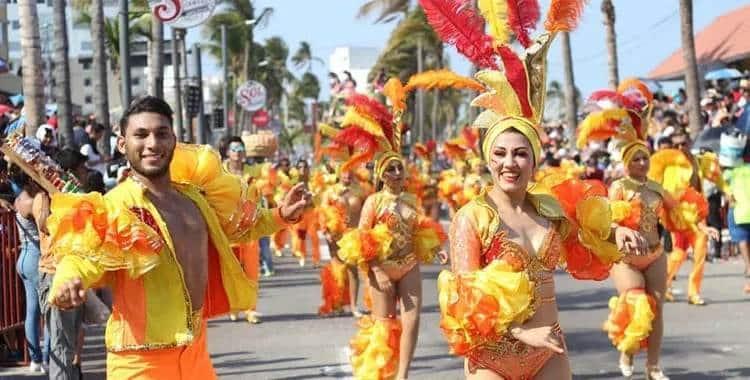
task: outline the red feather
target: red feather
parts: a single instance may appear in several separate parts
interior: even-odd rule
[[[359,152],[351,156],[349,160],[342,165],[341,170],[348,171],[361,164],[371,161],[377,151],[379,144],[376,137],[359,127],[353,126],[347,126],[335,135],[333,139],[335,143],[347,146]]]
[[[498,68],[495,58],[492,37],[485,33],[483,19],[472,10],[464,0],[418,0],[424,11],[428,21],[435,31],[445,43],[454,45],[458,51],[479,67],[493,69]]]
[[[507,0],[508,14],[508,24],[513,31],[518,41],[524,48],[528,48],[532,43],[529,33],[534,29],[541,15],[539,3],[535,0]]]
[[[527,73],[524,64],[517,55],[513,52],[509,46],[503,45],[498,48],[498,52],[504,65],[505,75],[517,96],[524,116],[529,118],[533,116],[533,110],[529,101],[529,95],[528,90],[529,86]]]
[[[472,149],[476,149],[479,138],[478,129],[474,128],[466,127],[461,132],[462,136],[467,143],[467,148]]]
[[[386,106],[376,100],[364,95],[358,94],[353,94],[346,99],[347,105],[354,107],[360,113],[367,115],[379,124],[383,130],[383,132],[389,142],[393,141],[393,117],[386,107]]]
[[[612,90],[605,89],[596,91],[589,96],[589,101],[596,102],[602,100],[609,100],[618,105],[619,106],[630,109],[640,109],[640,106],[630,98]]]
[[[578,26],[586,1],[587,0],[552,0],[545,22],[545,29],[550,32],[571,32]]]

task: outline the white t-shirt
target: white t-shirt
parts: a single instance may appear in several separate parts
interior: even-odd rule
[[[89,169],[98,171],[104,176],[106,176],[106,164],[101,161],[102,157],[98,154],[96,152],[90,144],[86,143],[80,148],[80,153],[87,157],[87,161],[86,165]]]

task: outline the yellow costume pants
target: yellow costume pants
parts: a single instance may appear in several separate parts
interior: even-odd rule
[[[688,280],[688,297],[699,296],[703,277],[707,251],[707,235],[700,231],[689,233],[672,233],[673,249],[668,258],[668,269],[667,288],[671,287],[672,281],[683,263],[687,258],[687,249],[693,247],[693,267]]]
[[[247,243],[241,244],[232,247],[234,253],[237,257],[248,279],[257,284],[259,284],[260,250],[258,241],[256,240]],[[254,311],[254,308],[249,311]]]
[[[271,247],[274,252],[279,256],[281,255],[281,252],[287,243],[289,238],[290,231],[287,229],[282,229],[272,235],[271,243]]]

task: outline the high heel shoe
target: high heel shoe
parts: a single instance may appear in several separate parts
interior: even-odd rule
[[[669,379],[658,366],[653,366],[655,367],[647,367],[646,370],[646,380],[669,380]]]

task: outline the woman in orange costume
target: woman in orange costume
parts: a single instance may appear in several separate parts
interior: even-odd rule
[[[404,158],[400,155],[402,127],[400,120],[405,91],[398,79],[391,79],[386,85],[386,92],[392,100],[396,113],[395,118],[388,109],[376,100],[356,94],[348,99],[349,107],[343,121],[344,128],[333,140],[357,151],[340,169],[346,171],[377,156],[374,166],[377,192],[367,197],[364,203],[358,227],[345,233],[338,243],[338,256],[349,265],[365,267],[371,289],[373,303],[372,314],[359,320],[359,330],[351,342],[353,372],[356,379],[406,379],[417,341],[422,294],[419,261],[430,262],[445,238],[439,225],[423,215],[415,196],[404,192],[406,176]],[[397,303],[400,299],[400,321],[397,317]]]
[[[590,95],[588,108],[594,109],[580,124],[578,134],[578,148],[582,150],[590,140],[604,140],[615,137],[621,140],[620,157],[623,162],[626,176],[615,181],[610,187],[609,197],[614,203],[615,214],[614,218],[618,224],[639,231],[646,241],[648,249],[647,254],[642,256],[629,256],[612,267],[610,273],[619,295],[609,301],[611,311],[604,328],[615,346],[621,353],[619,367],[623,375],[628,378],[633,375],[633,356],[642,348],[647,348],[646,379],[668,380],[659,367],[659,360],[663,331],[662,307],[666,288],[667,267],[658,229],[659,219],[665,209],[673,209],[674,202],[659,184],[647,178],[651,153],[648,146],[642,139],[650,113],[652,97],[645,85],[636,80],[626,80],[621,85],[619,91],[601,90]],[[640,90],[629,91],[630,87]]]
[[[443,271],[438,278],[441,327],[454,354],[465,356],[465,376],[471,379],[571,379],[571,372],[558,319],[553,272],[561,261],[566,262],[566,269],[576,278],[601,280],[607,277],[610,266],[622,257],[620,249],[640,254],[642,241],[638,234],[624,227],[613,227],[604,185],[596,182],[568,181],[551,187],[554,196],[528,187],[542,158],[539,124],[543,110],[546,78],[546,53],[553,36],[543,35],[533,45],[528,40],[525,59],[520,59],[503,40],[481,58],[474,61],[492,70],[496,51],[503,63],[504,71],[487,70],[478,72],[477,78],[489,88],[471,104],[487,108],[474,123],[482,132],[481,152],[492,176],[492,185],[458,211],[452,222],[450,236],[452,271]],[[446,2],[422,0],[422,4],[431,23],[444,26],[433,20],[448,9],[462,13],[448,18],[471,17],[471,11],[444,7]],[[573,26],[559,27],[553,25],[549,31],[571,30]],[[486,10],[488,3],[479,2],[484,15],[495,15]],[[475,31],[477,40],[484,38],[481,26]]]

